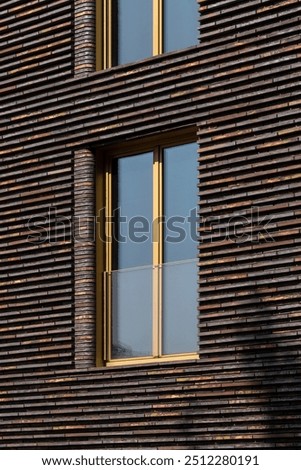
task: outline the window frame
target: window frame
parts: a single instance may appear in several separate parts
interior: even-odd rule
[[[110,287],[108,281],[108,273],[112,273],[112,243],[106,240],[106,236],[110,240],[112,228],[106,217],[106,222],[98,219],[96,235],[96,309],[97,313],[96,332],[96,366],[114,366],[197,359],[199,357],[197,352],[162,355],[160,348],[162,341],[162,310],[160,294],[161,290],[162,275],[159,268],[154,276],[153,296],[154,304],[152,313],[153,321],[152,341],[153,347],[153,356],[143,357],[111,359],[110,355],[111,347],[111,306]],[[158,221],[163,212],[163,177],[162,172],[163,168],[160,149],[196,142],[196,127],[190,128],[140,139],[139,141],[130,141],[116,144],[104,149],[97,149],[96,168],[96,215],[98,216],[100,209],[105,208],[105,216],[112,216],[112,162],[114,158],[124,157],[149,151],[154,151],[153,176],[153,220]],[[153,247],[152,266],[161,266],[163,262],[163,226],[158,222],[153,227],[155,232],[154,239],[158,241]]]
[[[96,0],[96,70],[98,71],[107,69],[112,67],[112,47],[113,41],[112,12],[112,0]],[[163,53],[163,0],[153,0],[153,6],[152,29],[153,32],[152,49],[152,57]]]

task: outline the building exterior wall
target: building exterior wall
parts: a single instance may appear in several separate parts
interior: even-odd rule
[[[0,9],[1,49],[1,99],[1,194],[0,198],[1,224],[1,294],[1,342],[0,351],[2,373],[15,374],[17,369],[30,375],[34,369],[65,368],[73,364],[73,252],[70,236],[56,243],[28,243],[27,238],[30,234],[26,223],[33,217],[33,223],[41,222],[48,217],[49,208],[56,208],[57,215],[71,216],[73,209],[73,158],[72,149],[51,145],[53,129],[44,127],[45,115],[52,119],[62,115],[57,107],[57,100],[50,96],[58,84],[73,77],[73,2],[60,0],[56,2],[36,1],[25,2],[17,1],[2,2]],[[42,144],[37,148],[34,143],[37,125],[42,129]],[[47,96],[50,101],[45,109],[42,97]]]
[[[99,72],[94,72],[95,7],[91,0],[30,1],[7,0],[0,5],[1,48],[0,187],[1,230],[0,235],[0,448],[261,448],[300,448],[300,323],[300,121],[300,1],[238,0],[200,0],[201,25],[200,44],[195,47]],[[95,147],[194,125],[198,130],[200,183],[200,211],[199,360],[112,368],[95,368],[95,244],[92,238],[74,240],[70,223],[75,217],[93,218],[95,193]],[[32,226],[48,220],[52,241],[29,239],[28,219]]]

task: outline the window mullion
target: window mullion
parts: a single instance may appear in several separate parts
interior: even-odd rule
[[[162,260],[162,222],[161,218],[162,216],[162,163],[159,146],[154,149],[153,184],[153,264],[157,265],[161,264]]]
[[[112,41],[113,37],[113,17],[112,4],[112,0],[104,0],[104,21],[103,25],[104,45],[104,69],[112,67],[112,53],[113,53],[112,49],[113,45]]]
[[[107,162],[105,187],[106,189],[106,198],[105,231],[105,243],[107,244],[105,265],[106,263],[105,282],[105,311],[106,319],[104,327],[104,332],[106,348],[107,348],[105,358],[110,361],[111,359],[112,337],[111,338],[112,330],[112,261],[113,239],[112,212],[112,161],[110,158]]]
[[[112,0],[96,0],[96,70],[101,70],[112,67],[112,48],[113,26]]]
[[[162,349],[161,332],[162,318],[161,320],[162,313],[161,290],[161,274],[162,252],[162,191],[162,163],[159,146],[154,149],[153,181],[153,259],[153,353],[154,357],[160,357]]]
[[[106,247],[104,242],[105,238],[105,226],[104,228],[105,219],[104,214],[99,210],[106,206],[106,196],[104,188],[106,187],[106,174],[105,167],[102,160],[98,158],[96,166],[96,205],[98,212],[96,214],[97,218],[96,231],[96,283],[97,287],[96,304],[97,325],[96,330],[96,337],[97,341],[96,346],[96,361],[98,366],[102,366],[106,358],[106,350],[107,346],[106,337],[106,319],[105,300],[107,291],[106,288],[106,276],[105,272],[106,268]]]
[[[112,0],[96,0],[96,70],[103,70],[112,67],[112,49],[113,25]]]
[[[96,0],[96,70],[100,70],[104,69],[104,0]]]
[[[163,51],[163,0],[153,0],[153,55],[157,55],[162,53]]]

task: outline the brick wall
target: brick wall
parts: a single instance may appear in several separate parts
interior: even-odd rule
[[[13,0],[2,2],[0,6],[0,51],[1,69],[0,76],[1,130],[0,175],[0,207],[1,225],[0,248],[0,362],[1,370],[14,374],[24,372],[31,374],[34,368],[46,369],[50,367],[63,368],[73,363],[73,278],[72,245],[70,237],[70,227],[66,226],[66,238],[59,230],[58,237],[54,238],[55,218],[66,217],[70,219],[73,211],[73,166],[71,150],[45,145],[42,152],[33,145],[33,126],[43,108],[38,96],[38,88],[50,93],[58,81],[73,77],[73,7],[72,2],[59,0],[55,2],[39,0],[27,2]],[[50,207],[52,212],[50,226],[53,240],[50,244],[46,234],[49,224],[45,223]],[[38,240],[34,224],[43,224],[42,239]],[[21,122],[26,116],[26,124],[22,127]],[[27,225],[31,219],[31,233]],[[43,117],[40,122],[43,127]]]
[[[0,384],[0,448],[205,448],[300,448],[300,259],[299,199],[300,175],[298,169],[300,154],[300,28],[301,6],[299,1],[201,1],[202,28],[200,45],[187,50],[143,60],[139,65],[129,64],[102,72],[92,72],[94,61],[91,44],[95,33],[92,1],[25,2],[8,0],[0,5],[0,26],[4,28],[1,81],[0,204],[1,217]],[[93,325],[95,284],[93,243],[73,244],[68,220],[74,215],[91,216],[93,203],[93,149],[97,146],[194,124],[198,126],[200,178],[200,214],[202,218],[200,253],[200,355],[199,361],[107,369],[94,367],[95,346]],[[29,244],[27,222],[30,217],[47,217],[49,207],[58,209],[50,225],[53,236],[55,224],[65,222],[65,236],[59,229],[54,243]],[[29,69],[19,69],[24,56]],[[14,39],[20,50],[9,51]]]

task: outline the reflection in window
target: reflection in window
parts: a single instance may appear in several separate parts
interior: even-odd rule
[[[197,321],[196,316],[197,306],[196,291],[197,269],[196,259],[191,260],[164,264],[162,268],[162,289],[163,305],[162,309],[163,313],[162,318],[162,355],[182,353],[188,353],[196,350]]]
[[[113,29],[113,47],[112,51],[113,57],[113,65],[127,63],[142,59],[152,55],[152,0],[117,0],[113,2]]]
[[[112,359],[123,358],[152,356],[152,267],[112,271],[112,353],[111,355]]]
[[[196,143],[189,143],[191,144],[181,145],[163,149],[163,208],[166,219],[166,224],[164,224],[164,240],[163,255],[164,263],[195,258],[197,257],[196,244],[195,207],[197,199],[196,174]]]
[[[115,233],[113,239],[113,269],[115,270],[152,264],[152,256],[151,235],[147,236],[139,233],[140,230],[151,231],[152,211],[152,176],[153,154],[150,152],[143,154],[127,157],[113,159],[113,212]]]
[[[167,52],[191,46],[192,45],[197,44],[198,36],[198,25],[197,4],[197,0],[164,0],[163,5],[163,52]]]

